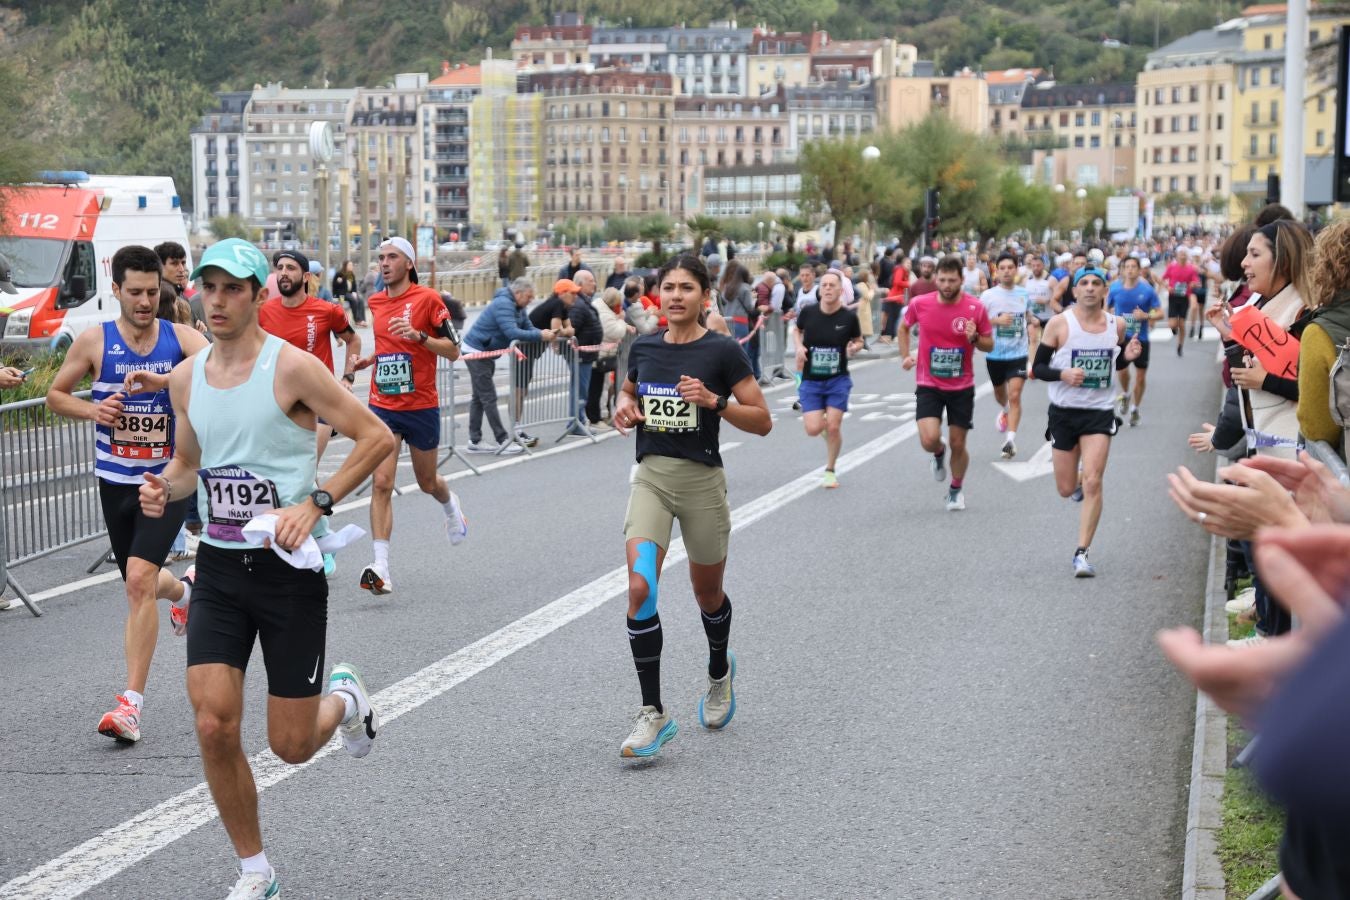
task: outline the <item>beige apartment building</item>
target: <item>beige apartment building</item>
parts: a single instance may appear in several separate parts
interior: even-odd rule
[[[986,133],[989,122],[989,98],[986,80],[967,70],[951,77],[881,77],[872,82],[881,127],[899,130],[919,122],[935,111],[942,113],[965,130],[975,133]]]
[[[1046,149],[1036,151],[1035,160],[1046,182],[1091,186],[1127,187],[1132,185],[1137,137],[1136,91],[1133,83],[1063,84],[1046,81],[1028,86],[1022,96],[1019,121],[1023,138]]]
[[[699,212],[702,174],[708,168],[727,169],[781,162],[795,153],[786,103],[786,89],[781,87],[774,92],[761,97],[740,99],[722,98],[678,97],[674,100],[672,159],[675,185],[672,214],[679,220]]]
[[[609,216],[639,217],[659,213],[670,214],[673,207],[670,155],[670,137],[674,119],[675,98],[672,74],[608,70],[596,72],[560,72],[529,75],[523,90],[542,96],[542,218],[554,222],[572,218],[598,227]]]

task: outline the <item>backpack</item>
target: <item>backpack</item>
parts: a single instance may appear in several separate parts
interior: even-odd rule
[[[1329,411],[1332,419],[1343,431],[1340,453],[1343,459],[1350,444],[1350,308],[1343,303],[1323,308],[1312,320],[1328,334],[1338,351],[1338,355],[1329,372]]]

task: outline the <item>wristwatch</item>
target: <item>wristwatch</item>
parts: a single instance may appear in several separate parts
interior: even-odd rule
[[[321,512],[324,516],[331,516],[333,511],[333,498],[330,493],[322,489],[315,489],[309,496],[310,499]]]
[[[429,340],[429,335],[424,331],[418,331],[419,336],[418,341],[420,344],[424,344]]]
[[[716,399],[714,410],[715,412],[720,413],[724,411],[728,404],[728,397],[723,395],[718,395]]]
[[[342,379],[350,384],[354,384],[356,377],[354,373],[344,373],[341,377]]]

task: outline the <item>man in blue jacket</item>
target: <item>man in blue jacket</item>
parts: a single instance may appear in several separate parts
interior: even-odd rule
[[[463,339],[467,352],[500,350],[507,348],[512,341],[551,341],[555,337],[551,330],[534,328],[529,322],[525,309],[534,298],[534,286],[528,278],[520,277],[498,291]],[[470,376],[472,396],[469,414],[469,452],[494,452],[514,455],[523,451],[523,447],[509,436],[500,418],[494,381],[496,358],[464,360]],[[494,449],[482,444],[482,420],[485,412],[499,447]]]

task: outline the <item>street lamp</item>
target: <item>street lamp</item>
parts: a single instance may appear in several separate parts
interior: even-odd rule
[[[1074,192],[1079,204],[1079,219],[1081,222],[1084,218],[1084,202],[1088,193],[1085,188],[1080,187]],[[1086,222],[1084,222],[1083,231],[1086,232]]]
[[[759,233],[759,242],[762,246],[763,242],[763,233],[765,224],[762,220],[758,221],[757,225]]]

